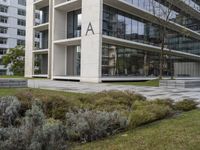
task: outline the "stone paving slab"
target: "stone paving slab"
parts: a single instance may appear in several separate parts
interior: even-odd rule
[[[149,99],[158,99],[156,98],[164,99],[168,98],[172,99],[176,101],[186,99],[184,98],[193,99],[199,101],[200,101],[200,88],[184,89],[175,89],[155,87],[148,87],[136,86],[122,85],[118,85],[102,83],[98,84],[94,83],[82,83],[78,82],[60,81],[45,80],[41,80],[37,79],[39,80],[28,80],[28,87],[33,88],[37,88],[54,90],[70,92],[83,93],[89,93],[113,90],[127,91],[125,90],[133,91],[135,92],[143,95]]]

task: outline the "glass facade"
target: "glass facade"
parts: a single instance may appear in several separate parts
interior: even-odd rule
[[[79,46],[71,46],[67,47],[67,76],[80,76],[80,72],[81,60],[81,47]]]
[[[166,19],[168,12],[170,12],[169,19],[169,20],[184,26],[193,30],[196,31],[200,30],[200,21],[190,16],[190,14],[170,4],[166,1],[160,0],[123,0],[125,1],[151,13],[159,17]],[[200,11],[200,3],[196,0],[185,0],[181,1],[183,2],[190,6],[191,8],[192,9],[196,9],[194,10]]]
[[[47,75],[48,73],[48,54],[35,54],[34,57],[35,57],[34,62],[34,75]]]
[[[81,21],[82,17],[81,10],[75,10],[77,11],[72,11],[67,13],[67,38],[71,38],[80,37],[81,35]]]
[[[124,39],[147,44],[156,46],[160,46],[162,41],[160,40],[162,36],[161,37],[160,31],[161,27],[148,21],[129,14],[106,5],[104,5],[103,16],[103,34],[106,35]],[[200,42],[197,40],[190,38],[186,35],[180,34],[174,31],[167,29],[167,35],[165,41],[165,47],[174,50],[200,55]]]
[[[158,77],[160,73],[160,53],[151,51],[140,50],[127,47],[123,47],[118,45],[113,45],[108,43],[104,43],[102,53],[102,77],[122,77],[126,76],[135,77]],[[146,20],[117,9],[110,6],[104,5],[103,8],[103,35],[105,35],[123,39],[155,46],[160,47],[162,43],[161,38],[162,38],[161,31],[162,27],[158,24],[155,24]],[[200,61],[190,59],[178,56],[170,55],[170,53],[164,52],[163,65],[163,76],[167,77],[171,76],[180,77],[200,77]],[[200,55],[200,41],[191,38],[183,33],[179,33],[168,28],[166,33],[164,47],[170,50],[174,50],[193,54]],[[183,16],[187,14],[185,14],[180,11],[176,10],[177,12],[174,11],[170,17],[170,20],[180,24],[186,26],[191,29],[197,31],[199,30],[200,22],[194,19]],[[147,0],[128,0],[126,1],[141,8],[146,10],[151,11],[151,7]],[[159,3],[156,3],[160,5],[159,7],[166,7]]]
[[[48,30],[43,30],[45,31],[35,32],[35,36],[37,36],[37,38],[35,38],[35,50],[48,49],[48,39],[49,41],[48,37],[49,38],[48,34],[49,34]]]
[[[45,6],[47,7],[44,7],[38,10],[35,10],[35,19],[39,19],[39,21],[35,21],[35,25],[39,25],[42,24],[50,22],[49,21],[49,6]]]
[[[102,56],[102,76],[105,77],[113,77],[128,76],[135,77],[139,76],[146,77],[158,77],[159,75],[159,65],[160,53],[140,50],[114,45],[104,43],[103,45]],[[163,63],[164,61],[163,68],[163,76],[171,76],[171,75],[179,77],[198,77],[200,74],[200,63],[197,61],[191,60],[187,58],[184,58],[172,56],[166,54],[165,53]]]

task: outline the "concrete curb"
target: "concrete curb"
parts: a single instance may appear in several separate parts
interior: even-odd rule
[[[0,79],[0,88],[27,88],[28,87],[28,83],[26,79],[16,79],[13,78],[9,79]]]

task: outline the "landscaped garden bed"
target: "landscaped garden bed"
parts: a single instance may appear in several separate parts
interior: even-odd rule
[[[10,89],[11,93],[6,89],[0,89],[0,101],[0,149],[13,150],[11,149],[20,150],[27,149],[36,150],[40,149],[44,150],[63,149],[70,149],[79,148],[85,145],[84,143],[101,140],[114,135],[118,135],[122,134],[126,137],[128,132],[135,130],[139,127],[143,127],[151,123],[167,118],[171,118],[180,114],[184,111],[189,111],[197,108],[197,103],[191,100],[185,100],[175,103],[171,100],[159,100],[149,101],[141,95],[127,91],[123,92],[117,91],[108,91],[92,94],[80,94],[59,92],[35,89]]]

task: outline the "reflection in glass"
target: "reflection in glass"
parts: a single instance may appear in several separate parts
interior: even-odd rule
[[[161,26],[157,25],[145,20],[121,11],[106,5],[104,5],[103,16],[103,34],[106,35],[133,41],[152,45],[160,47],[161,43],[161,36],[160,32]],[[165,41],[165,45],[167,49],[191,53],[193,54],[200,55],[200,42],[197,40],[190,38],[186,35],[180,34],[174,31],[168,29]]]
[[[69,38],[80,37],[81,35],[81,29],[82,17],[81,10],[75,10],[77,11],[68,12],[67,15],[67,38]]]
[[[158,77],[159,75],[159,53],[155,52],[145,51],[134,49],[119,46],[107,44],[103,44],[102,55],[102,76],[105,77],[105,76],[109,77],[114,76],[114,77],[121,76],[129,76],[150,77]],[[172,75],[183,77],[183,76],[192,77],[196,77],[200,75],[200,62],[186,58],[172,56],[165,54],[164,56],[163,75],[167,77],[169,77]]]
[[[47,75],[48,73],[48,54],[35,54],[34,57],[35,57],[34,62],[34,75]]]

